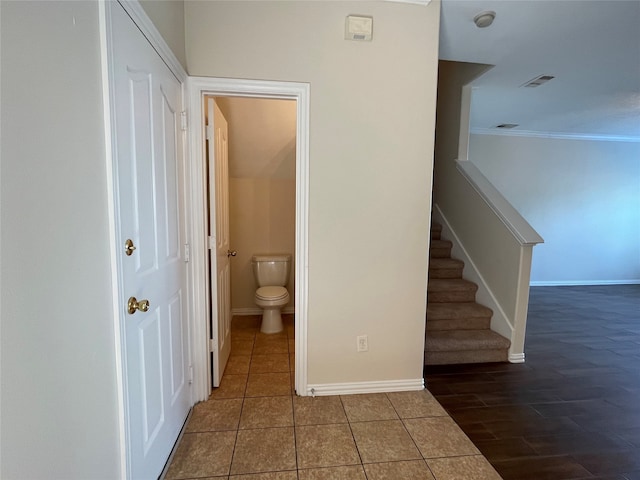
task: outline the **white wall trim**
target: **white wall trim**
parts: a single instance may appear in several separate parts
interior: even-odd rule
[[[378,393],[408,391],[418,391],[424,389],[424,378],[413,379],[386,381],[356,382],[350,383],[316,384],[312,384],[308,385],[306,394],[312,396],[346,395],[351,394]]]
[[[128,478],[127,467],[128,463],[127,406],[125,401],[126,395],[126,385],[124,374],[123,332],[120,327],[120,315],[116,313],[124,311],[122,289],[118,279],[118,253],[116,207],[116,181],[114,177],[114,144],[115,140],[112,128],[112,110],[116,107],[112,106],[111,94],[113,57],[111,44],[112,32],[112,18],[111,9],[115,6],[110,2],[98,2],[101,59],[105,141],[105,160],[109,233],[109,240],[112,298],[114,338],[115,366],[118,416],[120,478]]]
[[[384,0],[388,2],[402,3],[415,4],[419,5],[428,6],[431,2],[431,0]]]
[[[577,280],[555,281],[531,281],[529,286],[587,286],[610,285],[636,285],[640,284],[640,279],[632,279],[628,280]]]
[[[525,363],[525,353],[510,353],[508,358],[510,363]]]
[[[166,64],[172,72],[181,83],[185,83],[187,79],[187,73],[171,49],[137,0],[117,0],[121,5]]]
[[[520,130],[501,130],[482,128],[474,128],[470,130],[472,134],[483,135],[505,136],[526,137],[554,139],[584,140],[599,141],[626,142],[640,142],[640,136],[602,135],[578,133],[565,133],[543,132]]]
[[[296,353],[295,386],[299,396],[307,393],[307,329],[308,307],[308,239],[309,179],[309,119],[310,85],[306,83],[200,77],[190,77],[188,82],[190,103],[189,110],[190,140],[190,170],[192,201],[190,212],[191,229],[193,298],[195,313],[192,328],[192,337],[194,369],[194,395],[196,400],[206,400],[211,390],[211,382],[208,340],[209,336],[208,307],[208,283],[206,277],[206,194],[206,176],[204,166],[204,150],[203,126],[204,122],[203,99],[204,95],[235,97],[266,98],[296,100],[297,110],[296,151],[296,194],[295,309],[295,349]]]

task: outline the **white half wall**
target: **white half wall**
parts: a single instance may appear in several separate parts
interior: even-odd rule
[[[560,285],[640,283],[640,142],[625,142],[472,134],[470,142],[470,159],[545,240],[544,244],[538,245],[533,256],[531,285]]]

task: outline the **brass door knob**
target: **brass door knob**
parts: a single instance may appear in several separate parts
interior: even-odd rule
[[[125,243],[125,254],[128,256],[132,255],[133,251],[137,249],[136,248],[134,245],[132,240],[131,239],[127,239]]]
[[[138,301],[135,297],[130,297],[128,301],[128,314],[134,314],[138,309],[142,312],[148,312],[150,304],[148,300],[142,300]]]
[[[227,252],[227,256],[229,257],[233,256],[234,258],[237,254],[237,251],[233,250],[234,251],[228,250]]]

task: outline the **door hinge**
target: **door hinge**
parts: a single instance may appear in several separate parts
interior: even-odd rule
[[[190,260],[190,245],[187,243],[185,243],[184,246],[184,253],[183,258],[185,263],[188,263]]]
[[[208,239],[208,248],[210,249],[214,249],[215,247],[215,239],[213,236],[209,236]]]
[[[182,131],[186,131],[187,129],[187,113],[186,111],[182,111],[180,115],[181,117],[181,127]]]
[[[214,339],[210,339],[209,345],[210,351],[210,353],[214,353],[216,350],[216,343]]]
[[[189,371],[188,375],[189,377],[189,381],[188,381],[190,385],[193,383],[194,376],[193,371],[193,367],[191,364],[189,367]]]
[[[211,125],[206,125],[206,139],[208,140],[212,140],[213,136],[213,129]]]

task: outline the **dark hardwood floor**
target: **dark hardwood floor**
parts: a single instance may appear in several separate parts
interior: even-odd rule
[[[425,367],[425,380],[429,389],[505,480],[564,480],[575,479],[640,480],[640,285],[613,286],[531,287],[524,364],[489,364]]]

